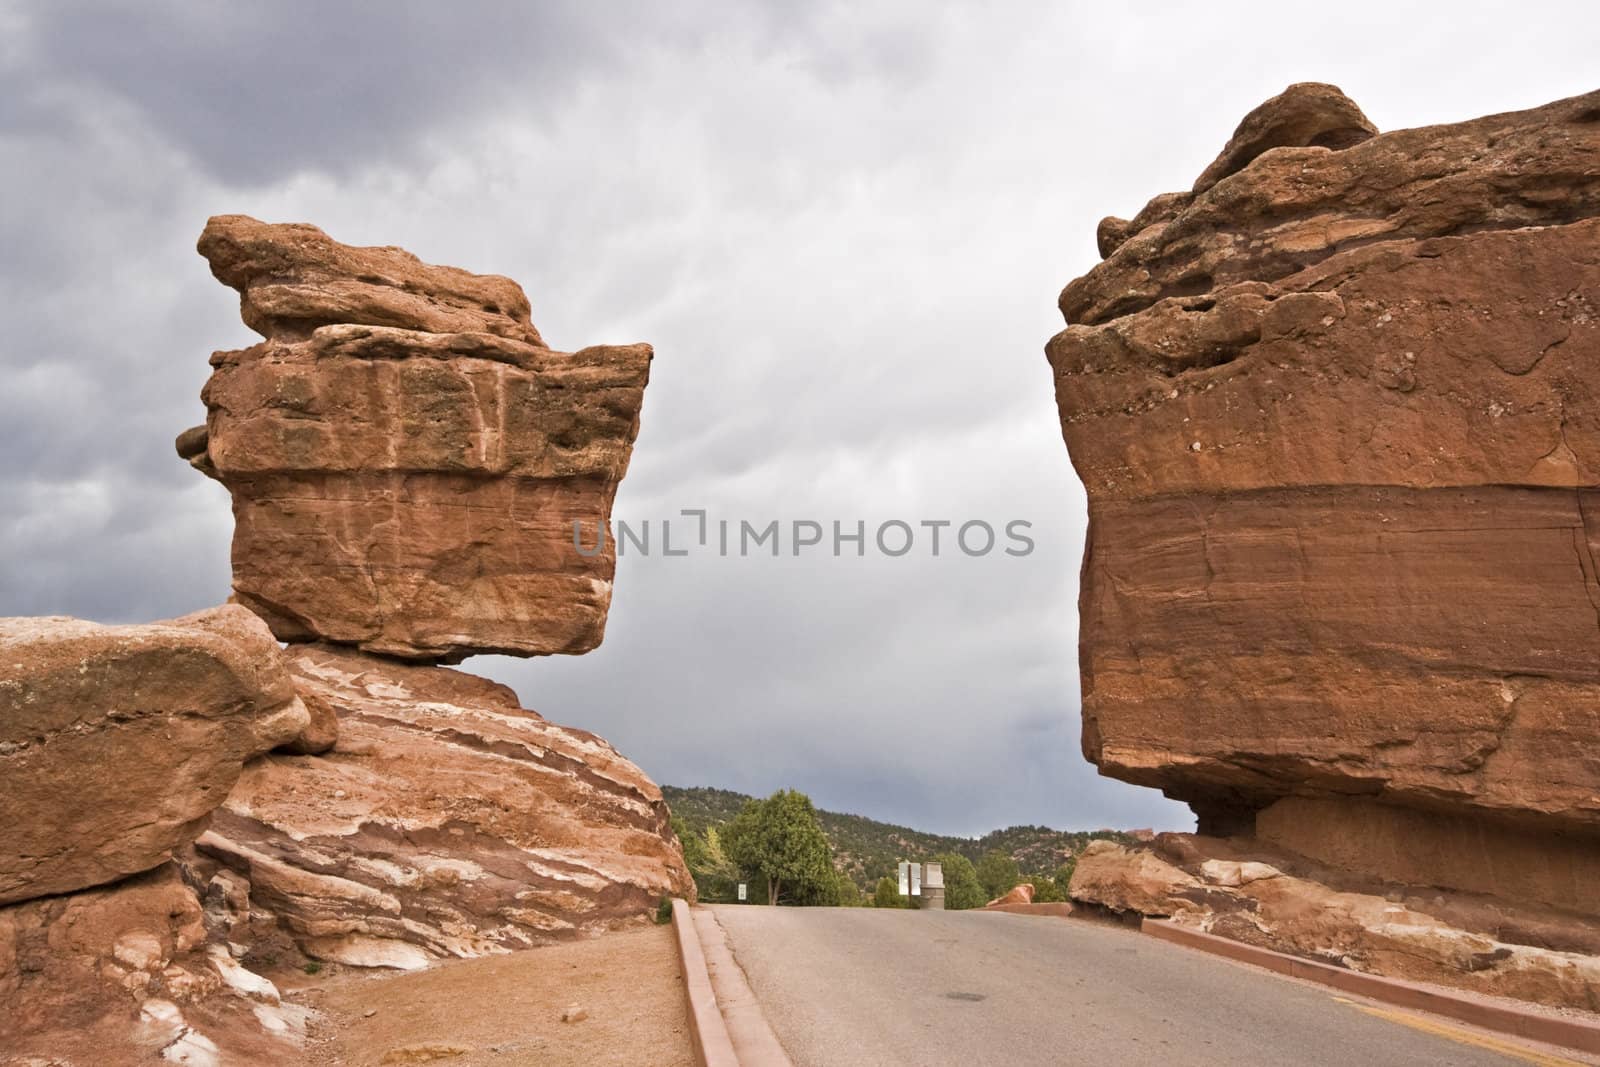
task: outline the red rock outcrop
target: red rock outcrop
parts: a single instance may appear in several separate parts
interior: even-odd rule
[[[274,983],[240,965],[230,952],[224,927],[218,925],[173,862],[112,885],[0,907],[0,1047],[8,1063],[82,1064],[109,1067],[165,1061],[194,1064],[296,1062],[308,1015],[306,1008],[283,1001]]]
[[[337,711],[339,743],[321,757],[273,756],[251,763],[198,844],[199,850],[247,878],[251,905],[275,916],[307,955],[362,966],[419,967],[441,957],[482,955],[584,934],[645,916],[664,895],[692,895],[693,887],[659,790],[642,772],[595,735],[559,726],[522,707],[507,687],[452,669],[402,664],[353,651],[321,645],[290,647],[287,663],[305,699]]]
[[[1032,883],[1021,883],[999,897],[989,901],[985,906],[991,908],[1012,905],[1024,905],[1032,903],[1035,889]]]
[[[1060,306],[1070,325],[1048,344],[1065,440],[1089,495],[1090,525],[1080,593],[1084,752],[1105,773],[1190,802],[1206,831],[1267,833],[1297,851],[1337,836],[1340,862],[1381,875],[1395,864],[1396,819],[1423,854],[1520,835],[1540,863],[1519,880],[1506,862],[1427,864],[1431,883],[1487,892],[1517,886],[1558,907],[1595,910],[1593,862],[1600,840],[1600,395],[1600,93],[1458,124],[1380,134],[1333,87],[1299,86],[1254,112],[1191,192],[1159,196],[1132,220],[1108,219],[1099,230],[1105,260],[1062,292]],[[1286,798],[1315,800],[1319,832],[1295,832],[1301,816],[1272,806]]]
[[[235,782],[245,761],[299,736],[310,720],[285,671],[278,647],[261,621],[241,607],[227,606],[166,622],[125,626],[104,626],[69,618],[0,618],[0,905],[94,886],[156,867],[197,836]]]
[[[198,244],[218,279],[240,291],[242,317],[266,342],[211,357],[215,370],[203,392],[208,422],[178,437],[179,454],[229,488],[234,506],[233,578],[235,599],[260,614],[282,641],[332,641],[403,658],[455,661],[478,651],[526,655],[587,652],[600,642],[610,599],[614,546],[592,552],[631,454],[652,352],[648,345],[590,347],[571,354],[548,350],[530,321],[527,298],[511,280],[425,264],[398,248],[349,248],[306,225],[269,225],[239,215],[212,218]],[[582,523],[584,552],[579,550],[573,524]]]
[[[1080,857],[1070,883],[1072,899],[1118,911],[1165,918],[1221,936],[1344,967],[1554,1005],[1600,1011],[1600,956],[1595,953],[1597,931],[1580,932],[1536,909],[1509,911],[1462,898],[1449,901],[1435,891],[1407,891],[1373,886],[1338,888],[1288,869],[1299,861],[1291,857],[1268,856],[1221,840],[1189,835],[1162,835],[1155,847],[1128,849],[1109,841],[1092,842]],[[1310,872],[1327,879],[1326,870]]]

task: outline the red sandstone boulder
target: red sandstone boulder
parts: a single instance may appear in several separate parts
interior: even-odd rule
[[[1048,344],[1065,439],[1089,496],[1090,526],[1081,586],[1084,751],[1105,773],[1190,802],[1206,831],[1246,832],[1282,797],[1317,799],[1316,830],[1296,835],[1294,815],[1269,820],[1276,839],[1299,849],[1333,834],[1342,859],[1380,876],[1393,857],[1399,820],[1426,855],[1446,856],[1463,843],[1521,839],[1540,858],[1539,892],[1572,903],[1600,846],[1600,644],[1600,517],[1600,140],[1600,93],[1452,125],[1374,135],[1358,110],[1331,87],[1297,87],[1255,112],[1191,192],[1158,197],[1132,221],[1102,227],[1107,259],[1061,293],[1068,327]],[[1499,859],[1441,865],[1442,884],[1489,892],[1519,883],[1505,851]]]
[[[320,757],[270,756],[250,764],[198,848],[247,880],[251,906],[272,914],[309,956],[355,965],[416,968],[442,957],[483,955],[586,934],[644,917],[664,895],[693,896],[693,886],[658,787],[596,735],[555,725],[521,707],[510,689],[460,671],[408,665],[329,646],[291,646],[287,659],[296,684],[308,702],[334,708],[340,719],[338,746]]]
[[[1073,900],[1096,904],[1117,911],[1132,911],[1143,915],[1168,916],[1193,908],[1196,904],[1183,894],[1201,887],[1199,880],[1147,850],[1130,850],[1109,841],[1097,840],[1089,843],[1077,859],[1069,886],[1069,895]]]
[[[549,350],[529,321],[527,300],[515,282],[422,263],[401,249],[344,247],[309,225],[266,225],[239,215],[212,218],[198,246],[220,280],[240,290],[243,319],[268,339],[252,348],[213,355],[214,373],[203,391],[208,423],[179,436],[178,453],[229,488],[234,501],[234,599],[260,614],[282,641],[328,640],[398,657],[453,661],[478,651],[526,655],[585,652],[600,643],[610,599],[614,545],[597,546],[635,437],[652,352],[648,345],[593,347],[569,354]]]
[[[1021,883],[999,897],[989,901],[986,907],[993,907],[1022,904],[1032,904],[1035,888],[1031,883]]]
[[[228,606],[165,622],[126,626],[104,626],[69,618],[0,618],[0,904],[89,887],[156,867],[197,836],[233,786],[246,760],[297,737],[310,720],[283,667],[280,650],[260,621],[244,608]]]
[[[301,224],[267,224],[246,216],[232,215],[211,218],[196,246],[218,280],[239,292],[243,322],[266,338],[306,339],[323,325],[356,324],[397,328],[436,334],[489,334],[543,347],[543,340],[531,322],[529,302],[518,284],[502,276],[478,275],[453,267],[428,265],[400,247],[352,247],[335,242],[316,226]]]

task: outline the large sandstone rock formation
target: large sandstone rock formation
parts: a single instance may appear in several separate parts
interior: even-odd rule
[[[1191,192],[1160,195],[1132,220],[1106,219],[1099,231],[1104,260],[1060,295],[1069,326],[1048,344],[1065,439],[1089,496],[1090,528],[1081,589],[1084,752],[1103,772],[1191,803],[1204,830],[1262,832],[1283,846],[1357,868],[1486,892],[1514,891],[1572,911],[1600,913],[1595,864],[1600,842],[1600,322],[1600,93],[1459,124],[1381,134],[1332,86],[1296,86],[1253,113]],[[1418,856],[1470,851],[1452,863],[1396,864],[1398,837]]]
[[[277,645],[258,618],[240,607],[227,606],[164,623],[106,627],[70,618],[0,618],[0,904],[90,887],[153,868],[194,839],[234,784],[245,761],[297,737],[310,720],[284,669]]]
[[[340,739],[334,751],[318,757],[273,756],[250,764],[198,847],[248,880],[251,905],[271,912],[310,956],[355,965],[418,967],[440,957],[482,955],[589,932],[650,912],[664,895],[693,895],[692,883],[659,790],[639,769],[594,735],[557,726],[520,707],[514,694],[503,686],[448,668],[411,666],[329,646],[291,646],[288,664],[306,700],[335,709]]]
[[[218,279],[240,291],[242,317],[267,340],[241,351],[217,352],[206,388],[207,423],[178,437],[179,454],[229,488],[234,503],[234,599],[259,613],[283,641],[327,640],[400,657],[454,661],[476,651],[526,655],[585,652],[600,643],[610,598],[615,549],[592,552],[631,452],[651,356],[649,345],[591,347],[571,354],[550,351],[530,322],[528,300],[512,280],[424,264],[400,248],[348,248],[308,225],[269,225],[239,215],[211,219],[198,245]],[[574,523],[582,523],[584,553],[575,546]]]
[[[285,1001],[262,971],[316,958],[358,965],[415,967],[437,958],[503,951],[642,919],[663,896],[694,891],[658,788],[600,739],[524,711],[508,688],[459,672],[403,660],[456,660],[474,652],[583,652],[601,640],[614,557],[592,547],[628,459],[651,354],[647,345],[551,353],[529,321],[528,303],[515,283],[422,264],[401,249],[348,249],[309,226],[268,226],[239,216],[210,222],[199,244],[217,277],[240,291],[243,318],[268,340],[214,356],[206,425],[179,435],[178,453],[231,489],[235,508],[235,605],[149,626],[104,627],[69,619],[0,619],[0,1050],[47,1064],[297,1062],[309,1010]],[[574,542],[578,521],[589,529],[587,553]]]

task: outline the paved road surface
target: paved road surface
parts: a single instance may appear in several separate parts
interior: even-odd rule
[[[713,908],[777,1035],[799,1067],[919,1067],[931,1064],[980,1065],[1283,1065],[1499,1065],[1562,1060],[1517,1057],[1472,1043],[1478,1035],[1445,1022],[1433,1033],[1378,1016],[1322,990],[1122,929],[1090,922],[989,913],[723,906]]]

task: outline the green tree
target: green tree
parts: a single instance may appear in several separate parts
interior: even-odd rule
[[[723,852],[716,826],[707,826],[702,835],[686,820],[674,815],[670,823],[681,844],[686,864],[695,882],[698,898],[704,902],[733,902],[736,898],[736,884],[739,879],[739,871]]]
[[[1033,899],[1035,903],[1061,902],[1066,900],[1064,886],[1051,877],[1039,875],[1029,877],[1035,888]]]
[[[1017,863],[1010,855],[999,850],[991,850],[984,854],[975,867],[976,875],[984,890],[990,900],[1000,897],[1018,884],[1021,878]]]
[[[1056,872],[1055,879],[1064,899],[1070,899],[1070,884],[1076,865],[1076,856],[1068,856]]]
[[[813,803],[805,794],[792,790],[780,790],[765,800],[752,799],[728,826],[721,839],[722,848],[735,865],[752,881],[766,879],[769,905],[777,905],[786,890],[796,902],[815,898],[837,889],[830,847],[817,819]]]
[[[877,883],[873,897],[873,906],[880,908],[896,908],[901,906],[901,899],[898,891],[896,879],[888,876],[882,876]]]
[[[845,873],[836,871],[836,905],[843,907],[855,907],[862,905],[862,893],[852,878]]]
[[[982,906],[989,899],[971,861],[964,856],[954,852],[941,854],[934,858],[942,864],[945,887],[945,907],[950,910],[963,910]]]
[[[680,841],[686,864],[691,870],[704,866],[705,860],[704,840],[680,817],[675,815],[670,818],[671,829]]]

